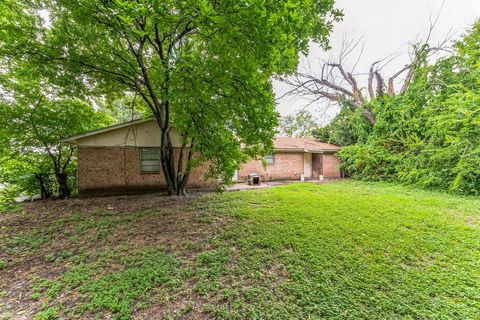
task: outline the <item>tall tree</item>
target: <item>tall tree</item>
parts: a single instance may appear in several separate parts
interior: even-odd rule
[[[27,47],[17,45],[16,54],[28,59],[35,59],[40,63],[57,64],[57,78],[67,74],[81,86],[105,92],[131,91],[139,95],[149,107],[161,130],[161,163],[170,194],[184,194],[190,171],[195,163],[208,160],[211,165],[210,174],[229,180],[240,163],[250,156],[265,152],[273,146],[271,142],[277,122],[271,83],[271,76],[288,74],[295,71],[299,53],[307,51],[309,41],[314,40],[325,45],[333,22],[342,14],[333,8],[333,0],[227,1],[205,0],[143,0],[139,1],[117,0],[53,0],[43,2],[43,14],[50,17],[43,31],[26,38],[30,42],[36,38],[36,43]],[[171,126],[178,128],[184,138],[179,155],[175,155],[170,135]],[[22,10],[21,15],[39,15],[39,10]]]
[[[52,194],[47,182],[49,174],[53,174],[58,186],[58,196],[62,198],[69,197],[71,192],[68,182],[68,173],[74,164],[76,151],[74,145],[66,145],[59,142],[62,137],[89,130],[108,123],[110,119],[101,112],[96,111],[88,104],[82,101],[74,99],[49,99],[44,96],[35,97],[28,95],[12,102],[0,102],[0,117],[3,123],[0,129],[0,164],[4,171],[10,171],[19,177],[29,175],[34,175],[42,198],[47,198]],[[26,170],[19,171],[17,167],[22,167]],[[6,180],[11,183],[16,180]]]
[[[347,102],[346,104],[342,105],[340,111],[331,122],[321,127],[317,127],[312,133],[313,136],[321,141],[327,142],[341,146],[347,146],[359,143],[366,142],[367,139],[372,130],[372,126],[365,117],[362,111],[357,109]]]
[[[480,195],[480,59],[480,19],[473,26],[463,38],[454,44],[452,53],[439,59],[433,63],[424,56],[417,65],[405,93],[372,100],[370,104],[376,113],[376,122],[366,139],[358,139],[357,144],[342,148],[340,155],[344,171],[353,177],[370,180],[383,179],[397,180],[406,183],[412,183],[431,188],[442,189],[457,193]]]
[[[48,185],[49,175],[53,174],[57,183],[59,196],[63,198],[70,195],[70,190],[67,179],[67,173],[72,167],[75,156],[75,146],[60,143],[60,138],[96,128],[110,123],[111,118],[101,111],[96,111],[89,103],[65,94],[62,89],[48,81],[48,68],[37,66],[30,61],[14,60],[2,65],[2,74],[0,74],[0,117],[1,121],[0,130],[0,164],[2,168],[0,175],[0,181],[12,184],[19,183],[21,177],[34,175],[42,198],[47,198],[52,194]],[[23,189],[28,188],[23,184]]]
[[[302,109],[293,115],[284,116],[280,119],[279,132],[282,135],[293,137],[308,137],[312,136],[313,131],[319,126],[311,113],[307,110]]]

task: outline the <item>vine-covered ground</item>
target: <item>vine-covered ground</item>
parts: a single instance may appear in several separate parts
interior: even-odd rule
[[[0,215],[0,316],[9,319],[76,319],[80,318],[155,319],[464,319],[480,319],[480,199],[462,198],[388,184],[342,181],[320,185],[300,183],[266,189],[197,195],[179,199],[155,195],[26,203],[20,211]]]

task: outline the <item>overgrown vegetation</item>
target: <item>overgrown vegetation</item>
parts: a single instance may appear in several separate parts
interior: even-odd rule
[[[316,133],[319,138],[343,145],[351,145],[341,150],[342,167],[351,177],[367,180],[394,180],[430,188],[441,189],[460,194],[480,194],[480,67],[480,21],[478,21],[463,39],[455,44],[453,53],[431,64],[426,58],[426,48],[416,48],[425,53],[414,70],[413,77],[405,93],[393,96],[385,95],[370,102],[369,107],[375,113],[376,122],[373,126],[365,127],[365,120],[359,117],[359,112],[344,108],[333,123]]]
[[[35,314],[37,319],[111,318],[116,319],[142,318],[287,319],[330,318],[355,319],[478,319],[480,315],[480,297],[478,273],[480,266],[480,201],[475,198],[465,198],[389,184],[343,181],[320,185],[306,183],[259,190],[204,195],[177,201],[161,196],[148,196],[48,202],[26,207],[23,215],[13,213],[0,216],[2,232],[0,236],[0,308],[2,317],[15,319],[26,313]]]
[[[372,130],[372,125],[365,118],[362,110],[357,110],[348,103],[340,104],[340,111],[333,120],[332,122],[322,127],[316,128],[313,132],[313,136],[321,141],[327,142],[341,146],[349,146],[358,143],[365,143],[368,139],[368,137]]]

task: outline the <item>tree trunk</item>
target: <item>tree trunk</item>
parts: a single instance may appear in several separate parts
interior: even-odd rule
[[[376,121],[375,116],[369,107],[365,107],[364,114],[366,118],[370,123],[373,127],[376,123]]]
[[[176,194],[177,188],[175,176],[175,169],[172,165],[174,162],[174,151],[173,146],[169,137],[169,133],[165,130],[161,128],[161,138],[160,155],[163,173],[166,181],[168,194],[172,195]]]
[[[161,130],[161,137],[160,158],[165,179],[167,186],[168,195],[187,195],[186,188],[190,173],[192,154],[191,150],[189,153],[186,165],[186,170],[183,170],[183,153],[182,149],[177,160],[175,160],[174,148],[168,130]],[[177,161],[177,166],[175,166],[175,161]],[[178,170],[175,168],[178,167]]]
[[[35,178],[39,186],[41,199],[49,199],[52,193],[48,186],[47,185],[43,174],[35,174]]]
[[[184,195],[184,196],[188,195],[186,191],[186,188],[191,170],[192,166],[193,148],[194,140],[192,139],[191,143],[190,141],[190,146],[186,163],[185,170],[183,170],[183,154],[185,146],[186,145],[182,145],[179,156],[177,182],[178,186],[177,195]]]
[[[58,184],[58,186],[59,198],[63,198],[61,199],[68,198],[70,195],[70,189],[68,185],[67,178],[68,178],[66,173],[55,173],[56,180]]]

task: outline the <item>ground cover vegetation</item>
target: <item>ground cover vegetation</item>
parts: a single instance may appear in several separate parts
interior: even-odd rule
[[[118,319],[140,318],[191,319],[289,319],[312,318],[354,319],[478,319],[480,315],[479,264],[480,216],[478,199],[450,195],[391,184],[343,181],[320,185],[300,183],[267,189],[197,195],[179,200],[157,195],[151,195],[96,199],[73,199],[24,205],[23,211],[1,215],[0,262],[0,306],[2,318],[69,319],[107,317]]]

